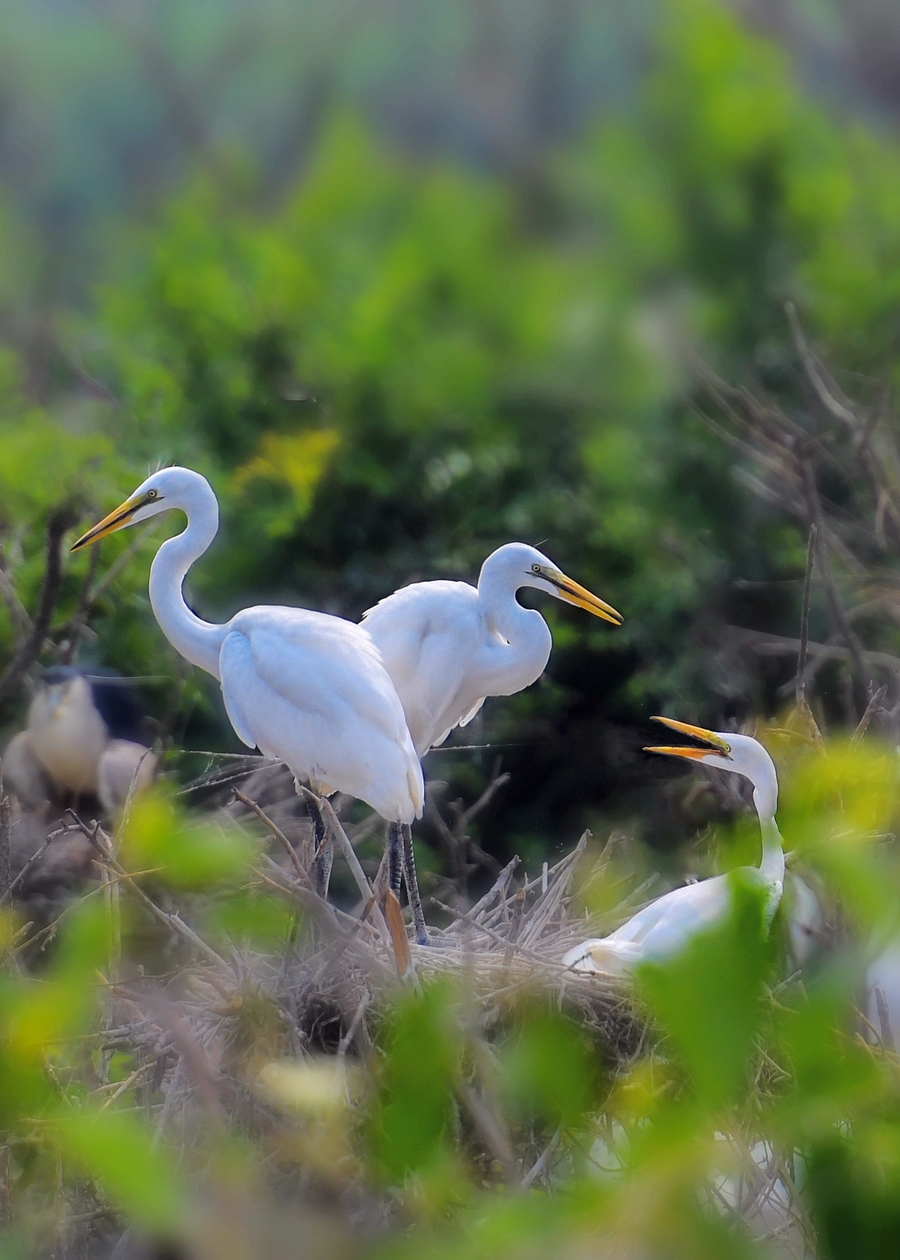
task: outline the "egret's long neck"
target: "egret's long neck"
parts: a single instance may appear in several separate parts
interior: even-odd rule
[[[219,653],[228,628],[203,621],[188,608],[183,596],[182,587],[186,574],[195,560],[207,550],[218,530],[218,505],[210,487],[191,496],[191,501],[176,504],[187,514],[187,526],[183,532],[163,543],[152,563],[149,582],[149,595],[154,614],[165,635],[178,652],[189,661],[219,679]]]
[[[762,842],[762,854],[760,869],[766,881],[784,883],[785,865],[783,841],[774,816],[774,809],[760,808],[757,802]]]
[[[509,694],[534,681],[544,671],[553,645],[549,628],[539,612],[525,608],[517,602],[515,593],[519,585],[503,567],[491,565],[491,556],[482,567],[478,585],[480,604],[489,626],[507,642],[503,650],[504,688],[492,694]]]

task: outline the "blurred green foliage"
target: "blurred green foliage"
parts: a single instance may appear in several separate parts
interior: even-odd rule
[[[732,579],[784,582],[802,567],[803,537],[734,482],[734,456],[686,408],[685,354],[700,352],[735,380],[753,373],[782,393],[794,390],[784,300],[791,299],[836,363],[886,379],[899,237],[895,200],[900,151],[890,138],[830,116],[795,84],[785,55],[709,0],[670,0],[659,9],[651,68],[636,90],[541,165],[536,185],[464,169],[439,156],[413,160],[383,143],[350,111],[335,109],[322,122],[301,179],[276,199],[264,194],[256,164],[236,154],[196,173],[147,220],[113,237],[88,306],[66,311],[58,337],[64,363],[43,389],[44,414],[15,389],[6,393],[3,448],[10,520],[29,523],[17,582],[28,605],[39,573],[39,515],[71,484],[89,519],[122,497],[160,459],[187,462],[209,475],[223,503],[223,536],[189,581],[199,610],[215,618],[257,599],[300,600],[354,617],[400,583],[426,576],[474,576],[484,555],[511,536],[542,543],[554,559],[625,610],[626,626],[616,633],[574,612],[547,608],[558,648],[545,686],[487,709],[470,736],[521,746],[507,755],[525,794],[493,808],[507,847],[535,845],[528,830],[568,835],[617,787],[604,757],[578,758],[564,734],[579,721],[604,748],[599,705],[626,722],[668,703],[745,710],[764,700],[759,679],[717,669],[716,638],[727,618]],[[177,664],[149,616],[144,584],[152,543],[119,572],[93,616],[94,655],[128,672],[173,677]],[[234,746],[211,687],[201,679],[185,688],[180,712],[204,709],[188,740]],[[483,784],[491,756],[441,760],[439,772],[471,791]],[[20,341],[9,370],[25,389],[32,372]],[[783,601],[763,612],[779,630],[791,612]],[[104,550],[104,567],[128,542],[113,539]]]
[[[394,586],[423,576],[473,576],[489,549],[514,536],[534,542],[627,615],[619,633],[553,606],[554,672],[542,686],[486,710],[476,737],[544,748],[510,752],[516,798],[492,818],[491,851],[515,847],[539,857],[620,788],[621,768],[598,733],[600,709],[626,725],[671,702],[686,716],[773,704],[764,682],[718,669],[717,647],[736,577],[783,584],[803,573],[806,543],[797,525],[746,492],[743,461],[694,416],[687,363],[700,353],[732,380],[759,379],[780,398],[799,398],[784,302],[862,391],[893,384],[900,255],[900,147],[889,132],[834,114],[799,85],[785,54],[710,0],[668,0],[653,9],[646,71],[577,137],[540,153],[527,171],[404,152],[341,103],[325,111],[300,175],[275,189],[256,157],[233,151],[200,160],[152,210],[130,211],[51,288],[40,233],[11,194],[0,205],[8,266],[0,276],[0,540],[3,565],[25,610],[39,598],[48,514],[64,499],[89,523],[119,500],[160,460],[181,460],[208,474],[223,504],[223,537],[190,580],[191,599],[212,618],[264,597],[300,601],[355,617]],[[784,985],[784,965],[760,934],[759,904],[738,884],[734,914],[664,967],[645,969],[640,990],[655,1023],[638,1056],[608,1065],[567,1012],[513,1000],[483,1036],[464,985],[432,984],[400,993],[346,1077],[332,1073],[325,1109],[304,1105],[308,1046],[276,1000],[298,935],[313,931],[254,871],[255,843],[194,814],[162,790],[135,805],[121,833],[122,874],[67,910],[34,975],[21,962],[20,920],[0,918],[0,1207],[13,1254],[49,1255],[59,1244],[62,1199],[188,1246],[210,1204],[282,1203],[285,1181],[322,1179],[315,1211],[348,1216],[372,1200],[389,1239],[370,1243],[386,1255],[525,1257],[543,1253],[738,1257],[758,1253],[728,1210],[730,1187],[762,1143],[778,1154],[776,1178],[804,1193],[823,1256],[897,1255],[900,1124],[897,1055],[861,1034],[857,993],[865,950],[896,931],[896,751],[869,741],[816,747],[787,721],[771,739],[784,778],[780,822],[790,845],[838,905],[849,947],[807,982]],[[182,1145],[151,1123],[165,1104],[152,1055],[111,1057],[107,990],[146,965],[133,882],[196,919],[209,972],[191,977],[231,1036],[217,1072],[241,1121],[229,1126],[214,1098]],[[157,537],[108,540],[97,573],[83,554],[64,568],[54,626],[59,642],[85,588],[122,561],[94,604],[84,658],[164,680],[155,707],[175,742],[226,749],[232,739],[208,680],[185,678],[150,614],[145,580]],[[94,12],[74,26],[87,67],[112,65],[108,31]],[[259,1088],[260,1057],[294,1063],[269,1075],[266,1105],[287,1115],[254,1128],[240,1108]],[[474,794],[493,756],[450,760],[440,772]],[[771,630],[797,629],[797,591],[765,608]],[[0,649],[8,657],[15,640],[16,601],[4,598]],[[239,956],[253,947],[272,989],[250,983]],[[584,899],[610,911],[622,889],[611,881]],[[52,49],[74,76],[75,52]]]

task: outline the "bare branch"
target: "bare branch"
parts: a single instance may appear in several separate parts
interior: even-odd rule
[[[796,680],[796,700],[798,707],[806,706],[806,671],[808,644],[808,626],[810,606],[811,582],[814,563],[817,533],[817,527],[815,523],[810,526],[807,553],[807,561],[804,581],[801,620],[801,629]]]
[[[53,510],[48,520],[45,568],[34,619],[29,633],[0,676],[0,705],[6,703],[17,691],[26,672],[37,658],[43,646],[58,597],[62,570],[62,543],[65,533],[78,519],[71,505],[65,504]]]

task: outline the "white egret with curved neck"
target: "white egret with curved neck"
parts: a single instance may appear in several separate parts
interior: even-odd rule
[[[365,613],[363,624],[380,651],[402,703],[413,742],[420,756],[445,740],[453,728],[468,724],[480,709],[486,697],[514,694],[535,682],[546,668],[552,646],[551,632],[540,612],[519,605],[515,592],[526,587],[540,590],[619,626],[623,619],[616,610],[565,575],[538,549],[522,543],[508,543],[494,551],[483,563],[477,587],[465,582],[441,580],[413,583],[394,592]]]
[[[696,934],[716,923],[728,912],[731,902],[731,875],[722,875],[677,888],[655,900],[607,937],[588,939],[567,952],[561,962],[574,970],[622,975],[645,959],[662,960],[680,951]],[[782,897],[785,873],[783,842],[775,820],[778,792],[777,771],[768,753],[756,739],[745,735],[712,731],[667,718],[654,719],[706,746],[653,746],[644,751],[693,760],[748,778],[753,786],[753,799],[760,822],[762,847],[760,867],[740,868],[743,876],[765,890],[765,924],[769,927]]]
[[[224,624],[211,624],[197,617],[186,605],[181,587],[192,564],[209,548],[219,528],[218,502],[207,480],[195,471],[172,466],[150,475],[126,501],[75,542],[75,551],[119,529],[176,508],[187,516],[187,528],[161,545],[151,565],[149,588],[151,606],[164,634],[183,657],[220,680],[226,711],[237,735],[247,745],[286,763],[295,776],[320,793],[343,792],[365,801],[388,821],[392,886],[399,892],[402,828],[421,815],[424,801],[423,777],[399,698],[374,644],[364,629],[339,617],[293,607],[257,606],[242,610]],[[418,939],[427,940],[410,848],[407,863],[407,880]]]

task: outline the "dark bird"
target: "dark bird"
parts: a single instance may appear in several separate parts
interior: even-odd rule
[[[130,688],[110,671],[91,666],[54,666],[44,671],[29,708],[27,728],[12,739],[2,760],[5,782],[26,809],[71,798],[96,797],[107,816],[114,817],[124,803],[134,780],[139,789],[151,783],[157,761],[146,745],[143,714]]]

